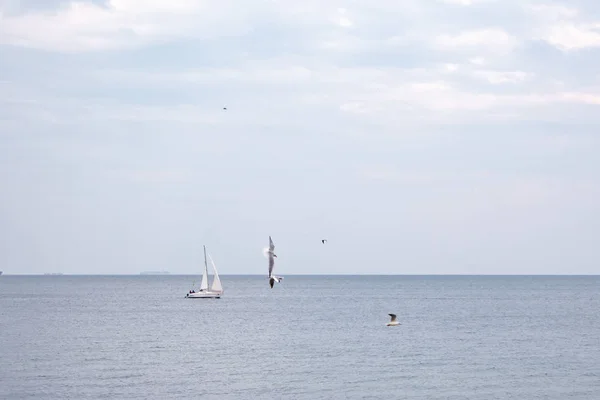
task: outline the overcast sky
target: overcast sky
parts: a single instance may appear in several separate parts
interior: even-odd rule
[[[546,1],[506,0],[389,0],[372,1],[260,0],[251,1],[139,0],[83,1],[33,0],[0,0],[0,268],[6,273],[134,273],[149,269],[192,274],[200,271],[204,243],[223,274],[267,274],[267,262],[262,252],[272,234],[278,256],[276,273],[501,274],[581,274],[600,273],[600,2],[596,0]]]

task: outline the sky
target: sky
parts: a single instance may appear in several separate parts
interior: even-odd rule
[[[263,250],[272,235],[278,256],[275,271],[278,275],[297,274],[600,274],[600,71],[600,3],[596,0],[547,1],[505,0],[382,0],[378,1],[202,0],[0,0],[0,267],[7,275],[58,272],[69,274],[134,274],[151,269],[184,274],[200,273],[203,264],[202,245],[206,245],[221,274],[268,274]]]

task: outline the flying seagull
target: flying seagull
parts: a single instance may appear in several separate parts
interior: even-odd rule
[[[283,277],[276,276],[272,274],[274,265],[274,258],[278,256],[274,253],[274,249],[275,247],[272,240],[270,236],[269,237],[269,247],[268,251],[269,263],[269,284],[272,289],[274,285],[274,281],[279,283],[283,278]]]
[[[390,322],[385,325],[388,326],[396,326],[401,324],[397,321],[397,316],[394,314],[388,314],[391,318]]]
[[[225,107],[223,107],[223,110],[227,110],[227,108]]]
[[[321,240],[323,244],[328,241],[325,239],[323,239]]]

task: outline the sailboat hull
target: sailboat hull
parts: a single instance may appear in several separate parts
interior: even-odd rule
[[[186,294],[186,298],[195,299],[218,298],[217,299],[221,298],[222,293],[214,292],[198,292],[194,293],[190,293]]]

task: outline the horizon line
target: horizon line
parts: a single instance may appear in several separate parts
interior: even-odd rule
[[[559,274],[545,274],[541,273],[523,274],[494,274],[452,273],[410,274],[412,273],[394,274],[337,274],[333,273],[329,274],[297,274],[287,274],[284,276],[600,276],[600,273],[592,274],[571,274],[567,273]],[[1,276],[197,276],[200,274],[182,273],[133,273],[123,274],[101,273],[8,273],[4,272]],[[218,274],[221,276],[263,276],[263,274]]]

